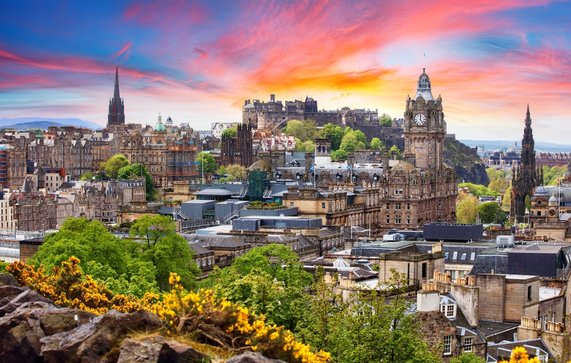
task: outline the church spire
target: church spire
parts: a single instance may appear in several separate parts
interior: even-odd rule
[[[115,81],[113,98],[109,102],[108,125],[117,125],[125,123],[124,106],[124,102],[120,95],[119,84],[118,67],[116,67]]]
[[[423,68],[423,73],[419,76],[417,90],[415,97],[415,99],[421,96],[423,97],[425,101],[433,100],[434,99],[431,91],[431,86],[430,79],[426,72],[426,68]]]
[[[114,93],[114,98],[116,99],[120,99],[119,82],[118,71],[118,67],[116,66],[115,84]]]

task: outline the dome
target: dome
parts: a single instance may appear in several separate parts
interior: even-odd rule
[[[166,132],[166,127],[162,122],[162,118],[160,112],[159,114],[156,126],[155,126],[154,130],[158,132]]]
[[[558,198],[553,195],[553,196],[550,197],[548,201],[548,205],[551,206],[556,206],[560,203],[559,202]]]
[[[425,101],[434,100],[433,96],[431,92],[431,85],[429,77],[426,73],[424,67],[422,73],[419,77],[417,91],[415,97],[415,99],[419,97],[420,95]]]

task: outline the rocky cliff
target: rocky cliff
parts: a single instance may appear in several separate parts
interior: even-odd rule
[[[208,355],[187,344],[181,343],[173,337],[162,336],[162,321],[155,315],[149,312],[142,311],[126,314],[112,310],[101,316],[97,316],[77,309],[61,308],[29,288],[21,287],[11,275],[0,273],[0,362],[6,363],[17,362],[90,362],[122,363],[133,362],[183,362],[187,363],[224,362],[223,358]],[[273,363],[282,361],[271,360],[253,352],[246,352],[228,359],[227,363]],[[234,352],[227,352],[226,356],[231,356]]]
[[[455,139],[445,138],[444,145],[444,150],[443,154],[445,163],[454,169],[457,175],[458,183],[467,182],[478,184],[488,185],[489,181],[485,166],[476,151],[476,148],[472,148]]]

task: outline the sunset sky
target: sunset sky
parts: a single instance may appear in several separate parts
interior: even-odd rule
[[[460,139],[521,140],[526,107],[530,103],[535,140],[568,144],[571,131],[571,1],[457,0],[433,1],[316,1],[170,1],[166,2],[118,1],[11,1],[3,3],[0,15],[0,117],[77,117],[104,125],[107,119],[107,104],[112,95],[115,66],[119,66],[121,93],[125,100],[126,122],[155,124],[159,111],[165,118],[170,115],[176,123],[188,122],[196,129],[208,129],[213,121],[241,121],[241,108],[245,98],[267,100],[272,92],[280,101],[315,97],[321,110],[345,107],[377,109],[394,117],[403,117],[406,96],[413,93],[424,64],[432,81],[433,93],[442,95],[448,130]]]

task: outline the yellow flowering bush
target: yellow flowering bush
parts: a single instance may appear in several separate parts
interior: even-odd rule
[[[528,354],[525,348],[521,346],[517,347],[515,347],[512,351],[510,356],[510,360],[508,361],[503,360],[499,363],[540,363],[539,359],[536,357],[530,359]]]
[[[102,284],[95,281],[88,275],[83,274],[79,265],[79,259],[72,257],[53,270],[50,275],[41,267],[37,269],[20,261],[7,266],[6,270],[15,276],[18,282],[36,290],[59,305],[80,309],[97,314],[102,314],[111,309],[126,312],[145,310],[155,313],[165,322],[165,326],[171,333],[188,334],[203,342],[223,347],[232,351],[240,351],[245,347],[263,353],[266,357],[281,359],[289,362],[312,363],[328,362],[332,357],[325,351],[313,352],[309,346],[296,340],[292,332],[274,324],[266,324],[264,317],[253,314],[246,308],[215,296],[212,290],[187,291],[182,287],[180,276],[174,273],[169,275],[170,292],[161,294],[147,293],[141,298],[117,294],[114,294]]]

